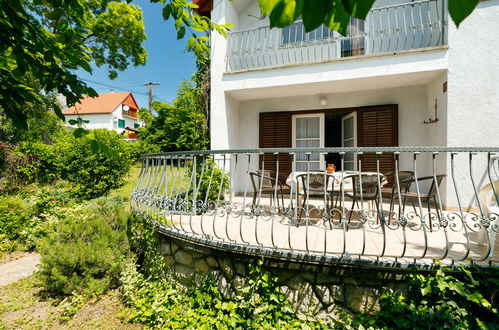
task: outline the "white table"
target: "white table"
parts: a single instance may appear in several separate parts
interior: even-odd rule
[[[345,171],[344,171],[339,171],[331,173],[325,173],[332,177],[329,179],[327,191],[340,191],[341,183],[345,177],[343,186],[345,191],[352,190],[352,178],[347,176],[363,174],[364,175],[374,175],[372,176],[380,175],[382,176],[381,181],[382,186],[386,184],[387,182],[386,178],[380,173],[374,172]],[[305,174],[305,176],[308,172],[291,172],[289,176],[287,177],[286,182],[292,189],[294,191],[296,191],[297,177],[300,175]],[[309,172],[311,173],[319,173],[317,172]]]

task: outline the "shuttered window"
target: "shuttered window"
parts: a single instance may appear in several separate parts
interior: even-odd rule
[[[260,139],[259,144],[259,148],[291,148],[292,144],[291,134],[292,124],[290,112],[272,112],[270,113],[260,113],[259,134]],[[279,154],[279,178],[281,182],[285,182],[287,177],[292,172],[292,167],[291,156],[288,154]],[[266,161],[264,164],[265,170],[277,172],[277,156],[270,154],[265,154],[264,159],[260,158],[260,170],[262,167],[262,160]]]
[[[388,105],[390,106],[375,107],[364,109],[358,112],[358,143],[359,147],[387,147],[398,146],[398,109],[397,105]],[[384,173],[394,171],[395,167],[393,154],[383,154],[380,158],[380,172]],[[362,171],[376,171],[376,156],[373,152],[362,155]]]

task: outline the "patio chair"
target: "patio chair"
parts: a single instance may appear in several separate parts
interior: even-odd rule
[[[435,206],[438,219],[440,222],[441,218],[440,210],[436,200],[437,191],[437,187],[439,187],[442,181],[447,175],[436,175],[435,178],[432,176],[417,178],[417,182],[419,184],[423,182],[431,181],[430,187],[427,194],[419,193],[419,198],[427,203],[428,212],[431,213],[431,208],[430,201],[433,200]],[[401,192],[400,197],[403,198],[403,207],[402,212],[405,212],[405,206],[408,198],[410,200],[414,210],[416,214],[417,212],[416,207],[414,203],[414,199],[418,200],[418,196],[417,192],[413,192],[409,191],[412,183],[417,183],[415,178],[403,183],[409,185],[405,192]],[[431,232],[432,228],[431,223],[431,216],[429,216],[429,227]]]
[[[282,203],[282,207],[284,208],[283,188],[283,184],[278,181],[272,171],[264,170],[265,171],[259,170],[256,172],[251,172],[249,173],[254,191],[253,196],[253,201],[252,203],[253,207],[257,205],[257,197],[261,197],[261,195],[270,195],[270,205],[272,205],[274,199],[276,199],[278,208],[280,211],[279,198],[280,196]]]
[[[394,200],[398,197],[398,193],[396,177],[396,171],[391,171],[393,172],[388,172],[384,174],[385,177],[390,184],[391,182],[391,186],[386,185],[381,188],[382,197],[390,197],[390,214],[392,214],[394,206]],[[408,192],[412,183],[414,176],[414,172],[410,171],[399,171],[398,176],[400,191],[402,193]]]
[[[308,203],[310,197],[320,197],[324,198],[325,209],[324,212],[329,212],[329,192],[327,191],[329,183],[329,180],[335,180],[332,176],[327,174],[323,172],[311,172],[307,173],[301,174],[296,177],[296,181],[298,185],[297,192],[303,199],[302,206],[300,212],[300,220],[302,215],[302,211],[305,210],[305,206],[307,203],[307,214],[309,211]],[[331,230],[333,225],[330,222]]]
[[[340,186],[340,192],[344,189],[343,185],[347,178],[348,179],[352,180],[352,191],[344,191],[345,197],[352,199],[352,205],[348,219],[348,223],[350,223],[353,212],[355,205],[359,206],[358,203],[359,201],[364,202],[372,202],[375,204],[377,213],[377,221],[380,215],[379,204],[379,196],[378,179],[377,175],[367,174],[352,174],[354,175],[349,175],[344,178]]]

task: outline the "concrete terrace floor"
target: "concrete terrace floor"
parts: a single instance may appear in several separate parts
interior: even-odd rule
[[[374,216],[369,216],[364,224],[359,219],[359,213],[354,211],[350,225],[340,221],[340,210],[335,211],[332,223],[321,220],[322,213],[315,208],[310,217],[302,216],[300,220],[291,220],[282,213],[271,214],[270,199],[264,198],[259,202],[265,215],[256,217],[251,214],[249,208],[241,212],[241,205],[251,203],[252,198],[234,197],[231,203],[218,204],[217,213],[212,210],[202,215],[172,213],[152,208],[148,209],[157,215],[157,220],[175,230],[198,237],[207,237],[213,240],[283,250],[303,251],[328,256],[342,256],[367,259],[393,261],[395,257],[400,262],[411,262],[416,261],[428,263],[435,259],[449,265],[453,260],[457,263],[469,258],[481,264],[487,264],[483,260],[487,258],[489,244],[486,237],[463,226],[461,219],[457,217],[452,217],[452,212],[445,211],[443,218],[449,220],[449,227],[433,226],[431,232],[427,224],[424,229],[419,219],[408,220],[405,227],[394,221],[382,227]],[[493,251],[492,263],[499,264],[499,242],[495,240]],[[472,213],[466,214],[469,227],[473,228]],[[310,202],[310,208],[320,205],[323,201],[315,200]],[[406,216],[410,217],[413,208],[408,205],[405,211]],[[389,210],[389,202],[383,202],[383,210]],[[351,208],[351,202],[347,202],[346,207]],[[422,211],[426,218],[427,209]],[[398,212],[398,205],[393,211]],[[439,223],[435,218],[434,223]],[[367,209],[367,203],[363,206]],[[232,205],[232,209],[227,208]]]

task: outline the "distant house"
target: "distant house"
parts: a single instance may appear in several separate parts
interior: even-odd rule
[[[80,117],[89,123],[85,123],[85,127],[89,129],[103,129],[113,130],[130,138],[135,138],[137,130],[141,125],[138,115],[138,106],[131,92],[123,92],[121,93],[112,92],[100,94],[94,98],[85,96],[80,102],[71,107],[63,111],[66,119],[66,125],[70,127],[76,126],[69,124],[69,120]]]

